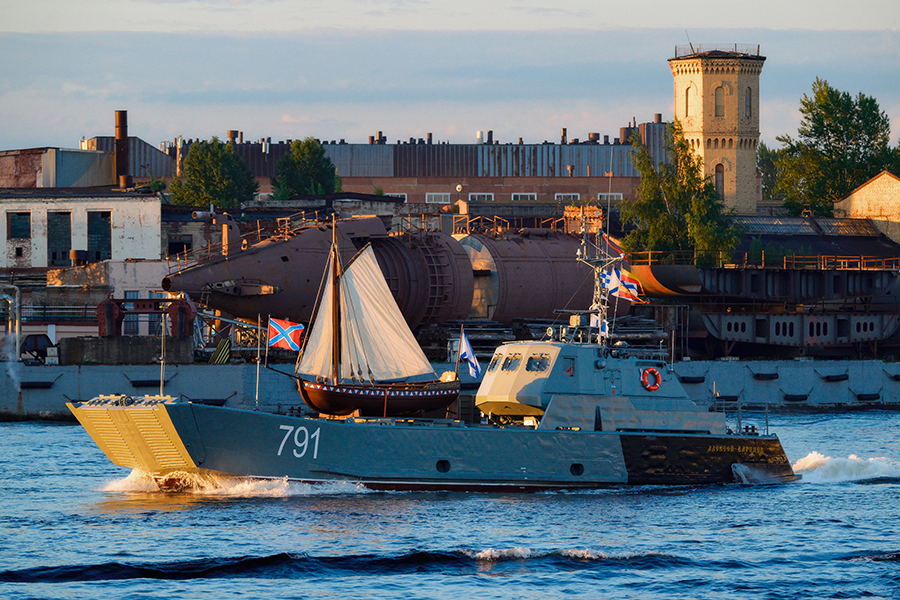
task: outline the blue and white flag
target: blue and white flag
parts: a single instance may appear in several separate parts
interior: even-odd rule
[[[468,364],[470,376],[473,378],[478,378],[481,373],[481,368],[470,343],[463,330],[461,334],[459,345],[459,360],[465,360]]]

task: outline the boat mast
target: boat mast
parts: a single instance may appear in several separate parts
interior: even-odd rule
[[[341,354],[340,339],[340,288],[339,259],[336,232],[336,216],[332,214],[332,242],[330,254],[332,278],[332,334],[333,338],[332,343],[332,384],[339,384]]]

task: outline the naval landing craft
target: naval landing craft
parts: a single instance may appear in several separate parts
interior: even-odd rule
[[[68,403],[69,408],[113,463],[149,473],[161,487],[178,487],[198,475],[286,480],[311,483],[354,482],[371,489],[523,492],[550,489],[582,489],[625,484],[691,484],[786,481],[796,478],[778,438],[748,427],[735,433],[729,430],[724,414],[693,403],[660,351],[576,341],[596,339],[579,314],[573,316],[565,338],[546,341],[507,343],[496,349],[475,399],[487,422],[470,424],[455,420],[387,417],[308,418],[204,405],[165,396],[101,396],[82,403]]]

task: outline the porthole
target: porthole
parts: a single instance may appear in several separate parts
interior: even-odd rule
[[[436,470],[441,473],[445,473],[449,472],[451,467],[449,461],[445,460],[439,460],[436,464]]]
[[[577,463],[573,463],[570,467],[570,474],[574,476],[581,476],[584,472],[584,468],[583,464]]]

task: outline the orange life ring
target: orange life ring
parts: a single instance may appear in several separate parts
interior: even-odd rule
[[[649,391],[655,391],[659,389],[661,381],[661,378],[660,374],[656,368],[650,367],[643,371],[641,379],[642,385]],[[652,374],[654,378],[654,383],[650,384],[649,378]]]

